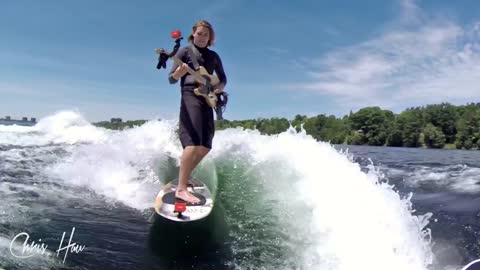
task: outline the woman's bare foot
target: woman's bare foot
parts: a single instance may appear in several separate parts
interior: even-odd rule
[[[200,203],[201,200],[186,190],[177,190],[175,195],[176,197],[181,199],[187,202],[192,204],[196,204]]]

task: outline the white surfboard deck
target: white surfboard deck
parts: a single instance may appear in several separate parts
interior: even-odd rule
[[[163,189],[158,194],[155,200],[154,207],[157,214],[172,221],[181,222],[189,222],[198,220],[207,217],[213,209],[213,201],[211,193],[207,186],[204,183],[197,179],[190,179],[187,185],[188,191],[192,193],[202,200],[200,204],[186,204],[186,210],[180,214],[175,212],[175,193],[179,179],[175,179],[165,185]]]

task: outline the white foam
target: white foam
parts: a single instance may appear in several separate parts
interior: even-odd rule
[[[27,126],[11,125],[5,126],[7,125],[0,125],[0,132],[8,132],[23,133],[32,132],[30,131],[34,130],[33,126]]]
[[[71,111],[60,111],[52,115],[41,119],[36,125],[31,127],[5,126],[0,126],[0,144],[24,146],[54,144],[72,144],[79,143],[100,142],[106,139],[108,134],[114,132],[106,129],[96,127],[92,125],[87,121],[78,113]]]
[[[159,163],[165,160],[167,155],[178,159],[181,153],[178,143],[174,138],[175,122],[165,121],[152,121],[138,127],[112,134],[103,141],[90,144],[81,145],[74,149],[72,155],[53,166],[47,168],[47,173],[54,177],[59,177],[70,184],[88,187],[98,193],[136,208],[143,209],[150,207],[152,203],[152,195],[159,190],[160,186],[155,171]]]
[[[480,192],[480,168],[470,167],[463,164],[456,165],[451,165],[440,167],[432,167],[434,168],[423,166],[418,168],[404,179],[410,185],[417,187],[426,182],[432,185],[449,190],[466,193],[476,193]]]
[[[291,130],[275,136],[262,136],[256,132],[231,129],[219,133],[214,143],[214,149],[220,149],[212,153],[219,157],[224,156],[231,151],[247,151],[257,164],[270,160],[283,160],[283,166],[293,169],[300,177],[297,190],[300,198],[312,211],[312,220],[315,234],[311,237],[317,237],[314,250],[320,261],[315,261],[310,253],[303,256],[308,269],[425,269],[432,260],[429,230],[424,230],[430,216],[415,216],[409,198],[402,199],[387,183],[378,184],[380,173],[373,168],[368,174],[361,172],[359,164],[352,163],[347,154],[340,154],[330,144],[317,142],[311,137]],[[299,209],[298,218],[306,212]],[[279,179],[266,179],[268,184]],[[276,170],[283,170],[278,165]]]
[[[347,154],[339,153],[330,144],[318,142],[304,132],[296,133],[293,129],[275,136],[264,136],[255,131],[239,129],[219,130],[214,137],[213,149],[206,159],[229,162],[247,161],[251,166],[274,173],[259,175],[259,183],[267,190],[275,184],[275,194],[265,194],[273,198],[281,198],[282,193],[296,194],[294,203],[289,206],[283,203],[275,211],[288,213],[279,221],[285,223],[278,225],[296,229],[300,239],[309,239],[307,246],[297,246],[301,251],[302,260],[296,260],[302,269],[426,269],[432,258],[428,232],[426,228],[430,215],[414,216],[410,198],[402,198],[386,183],[379,183],[382,174],[372,166],[369,173],[363,173]],[[176,121],[151,121],[139,127],[112,133],[102,133],[105,137],[100,140],[96,136],[91,142],[74,148],[70,157],[47,169],[50,176],[62,178],[66,183],[88,187],[100,194],[139,209],[150,207],[159,187],[156,169],[168,156],[178,160],[182,149],[175,133]],[[295,223],[300,220],[308,220],[304,227]],[[62,137],[70,137],[71,128]],[[295,178],[281,176],[294,174]],[[296,182],[293,190],[291,182]]]

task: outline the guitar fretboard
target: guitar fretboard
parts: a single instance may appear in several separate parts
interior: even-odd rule
[[[188,66],[187,67],[187,72],[191,75],[195,76],[197,80],[198,80],[204,84],[206,84],[206,79],[202,76],[199,73]],[[179,66],[185,63],[176,56],[171,57],[171,58],[174,62],[176,64]]]

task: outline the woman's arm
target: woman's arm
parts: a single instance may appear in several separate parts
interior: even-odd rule
[[[168,77],[170,84],[175,84],[184,74],[183,75],[178,77],[178,74],[176,74],[177,68],[179,67],[174,61],[174,63],[169,73]],[[182,60],[183,61],[184,52],[185,52],[184,48],[182,48],[178,50],[175,56]]]

